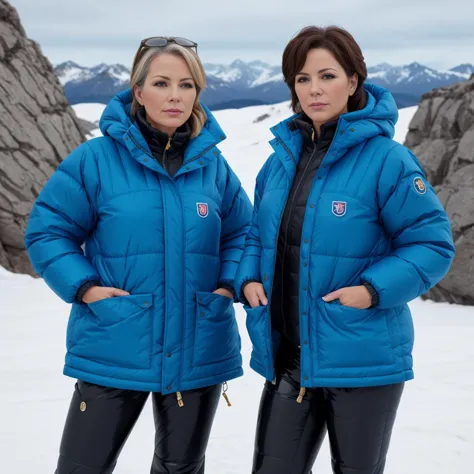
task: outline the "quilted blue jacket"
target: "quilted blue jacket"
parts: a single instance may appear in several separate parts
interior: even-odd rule
[[[396,105],[390,93],[381,87],[365,85],[369,101],[364,109],[341,115],[333,141],[314,179],[305,212],[300,253],[299,315],[301,348],[301,386],[353,387],[391,384],[413,379],[412,352],[414,340],[413,322],[407,303],[428,290],[443,278],[450,266],[455,252],[448,218],[433,189],[426,180],[422,168],[415,157],[408,149],[392,140],[398,115]],[[300,130],[291,130],[289,124],[295,116],[271,128],[275,138],[270,142],[274,151],[258,175],[255,194],[253,222],[247,237],[245,250],[236,277],[236,290],[241,294],[243,285],[250,280],[262,281],[270,302],[280,221],[294,177],[302,146]],[[253,345],[251,367],[270,381],[274,376],[274,356],[280,337],[271,327],[271,305],[247,309],[247,326]],[[321,297],[340,288],[360,285],[364,282],[372,284],[379,296],[379,305],[363,311],[343,306],[338,302],[325,303]]]
[[[66,375],[93,383],[120,388],[168,393],[212,385],[240,376],[242,372],[239,335],[231,299],[212,293],[220,282],[232,285],[251,219],[252,207],[238,180],[216,146],[226,136],[208,109],[208,119],[199,136],[189,141],[182,167],[172,179],[154,158],[136,123],[130,119],[131,90],[117,95],[107,106],[100,121],[103,136],[84,143],[64,160],[42,190],[32,210],[25,235],[25,242],[33,267],[58,296],[72,305],[67,332],[67,352],[64,371]],[[76,293],[83,283],[90,280],[99,280],[101,285],[125,289],[131,296],[108,298],[88,305],[74,303]]]

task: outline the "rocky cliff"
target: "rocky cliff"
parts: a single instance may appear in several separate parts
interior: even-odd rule
[[[446,278],[427,295],[430,299],[467,304],[474,304],[474,74],[469,80],[446,88],[437,89],[424,95],[417,111],[411,122],[405,143],[419,158],[427,174],[429,181],[434,185],[451,221],[457,252],[453,266]]]
[[[53,67],[42,54],[38,45],[27,38],[16,11],[7,1],[0,0],[0,265],[12,271],[27,273],[33,273],[27,258],[23,243],[23,234],[32,203],[48,178],[61,161],[65,157],[85,139],[77,120],[64,95],[63,90],[53,71]]]

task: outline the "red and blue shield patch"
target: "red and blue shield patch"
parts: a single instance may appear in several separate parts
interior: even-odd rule
[[[333,201],[332,204],[332,212],[335,216],[340,217],[344,216],[346,214],[347,208],[347,202],[341,201]]]
[[[422,195],[426,193],[426,186],[422,178],[418,176],[414,179],[414,185],[416,192]]]
[[[202,218],[206,218],[208,215],[208,204],[206,203],[197,203],[197,211],[198,215]]]

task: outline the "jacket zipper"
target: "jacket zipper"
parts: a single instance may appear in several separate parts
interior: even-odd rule
[[[172,139],[170,136],[169,138],[162,157],[162,164],[165,171],[169,174],[167,169],[166,162],[166,157],[167,153],[171,146],[171,143]]]

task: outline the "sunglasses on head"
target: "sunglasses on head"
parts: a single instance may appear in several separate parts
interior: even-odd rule
[[[150,48],[157,47],[166,47],[168,44],[173,43],[178,45],[184,47],[192,49],[197,53],[197,43],[182,37],[151,37],[142,40],[139,47],[134,60],[133,64],[133,68],[146,50]]]

